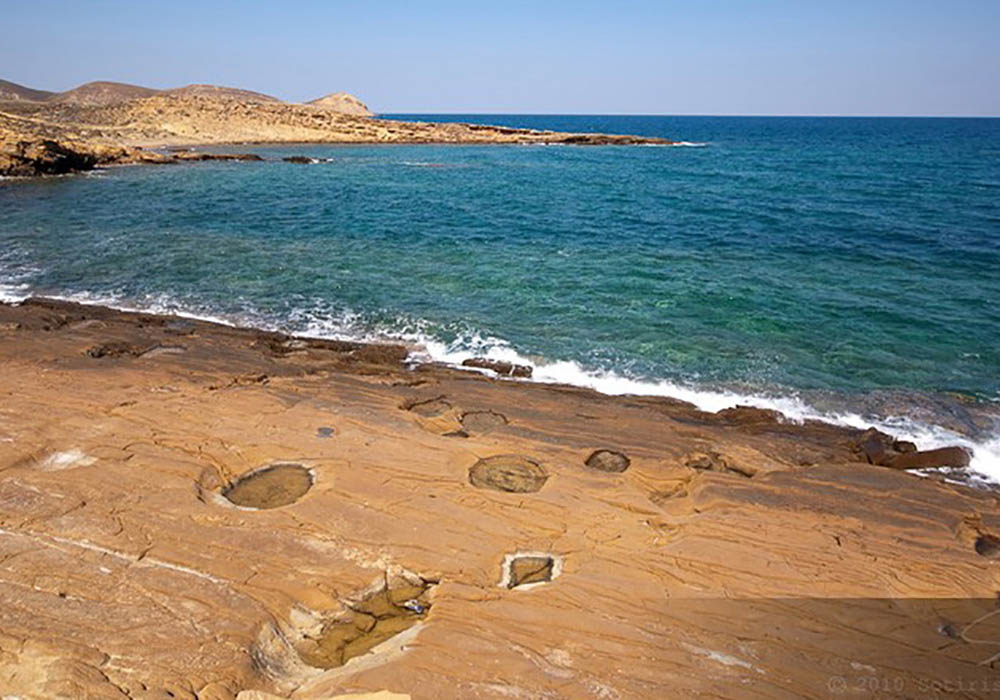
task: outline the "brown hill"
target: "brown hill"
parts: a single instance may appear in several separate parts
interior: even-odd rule
[[[307,102],[307,104],[331,110],[339,113],[357,116],[373,116],[373,114],[363,102],[353,95],[343,92],[338,92]]]
[[[47,101],[83,105],[106,105],[118,103],[133,99],[148,97],[160,92],[151,88],[121,83],[105,81],[96,81],[82,85],[70,90],[51,96]]]
[[[186,97],[192,96],[211,97],[219,97],[249,102],[281,103],[283,101],[272,96],[257,92],[236,88],[206,84],[193,84],[185,86],[162,91],[161,94]]]
[[[37,101],[42,101],[51,97],[54,93],[47,91],[33,89],[8,81],[0,80],[0,100]]]

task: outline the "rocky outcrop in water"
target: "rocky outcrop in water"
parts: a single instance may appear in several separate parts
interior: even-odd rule
[[[99,157],[92,152],[81,149],[75,149],[52,140],[37,140],[33,141],[17,141],[8,145],[0,144],[0,175],[11,176],[57,175],[93,169],[100,161]]]
[[[948,467],[960,469],[970,466],[971,454],[963,447],[955,446],[922,451],[918,451],[916,446],[913,442],[897,440],[891,436],[871,427],[854,440],[853,446],[854,452],[871,464],[904,470]]]

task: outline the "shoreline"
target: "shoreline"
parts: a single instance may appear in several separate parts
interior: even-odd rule
[[[0,306],[0,504],[0,598],[7,612],[0,642],[17,674],[0,676],[8,692],[26,694],[73,686],[75,696],[163,687],[222,700],[252,700],[251,690],[304,700],[387,689],[417,698],[512,694],[585,696],[596,683],[628,698],[715,694],[744,681],[799,695],[822,694],[831,674],[853,679],[858,662],[915,687],[934,678],[990,679],[989,648],[955,643],[995,610],[996,567],[1000,558],[1000,509],[997,494],[866,462],[874,435],[820,423],[788,424],[769,411],[741,407],[712,414],[664,397],[608,396],[585,388],[501,380],[431,364],[410,365],[407,347],[305,338],[178,317],[38,299]],[[383,598],[398,633],[352,632],[361,648],[344,662],[343,627]],[[469,663],[442,665],[459,648]]]
[[[941,469],[918,469],[913,474],[945,479],[957,484],[1000,491],[1000,482],[994,474],[996,457],[991,448],[997,441],[978,443],[959,433],[931,425],[914,424],[908,419],[867,417],[851,411],[830,413],[817,410],[794,394],[782,395],[750,394],[709,387],[699,388],[664,380],[638,380],[607,372],[590,372],[572,362],[554,362],[553,366],[572,365],[581,376],[572,381],[548,371],[549,366],[537,364],[515,352],[482,356],[469,352],[451,352],[447,347],[431,350],[429,340],[392,337],[356,337],[292,331],[277,325],[258,325],[207,314],[178,311],[149,310],[134,306],[56,296],[17,298],[0,294],[0,306],[48,305],[90,308],[100,314],[138,315],[166,321],[185,320],[217,326],[245,333],[270,333],[292,340],[344,343],[361,347],[406,349],[405,363],[410,366],[482,376],[492,381],[515,382],[561,390],[590,392],[608,398],[663,400],[679,404],[704,415],[719,415],[726,411],[748,409],[788,426],[820,425],[840,430],[853,441],[866,430],[875,430],[894,439],[914,443],[919,450],[930,451],[958,446],[970,455],[967,465],[941,465]]]

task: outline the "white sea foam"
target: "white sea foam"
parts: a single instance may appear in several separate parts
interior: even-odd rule
[[[19,303],[28,297],[28,286],[23,284],[5,283],[0,282],[0,302],[7,303]]]
[[[710,144],[702,142],[695,142],[681,141],[669,144],[670,146],[675,147],[690,147],[697,148],[706,147]]]

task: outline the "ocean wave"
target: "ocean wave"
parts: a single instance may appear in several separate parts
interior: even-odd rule
[[[54,299],[114,308],[119,310],[173,315],[231,326],[249,326],[308,337],[366,342],[402,342],[411,348],[408,361],[414,363],[436,362],[464,370],[493,375],[490,370],[462,366],[463,361],[474,358],[502,361],[532,367],[531,379],[505,379],[547,384],[560,384],[588,388],[607,395],[657,396],[685,401],[702,411],[713,413],[737,406],[747,406],[778,411],[790,422],[816,421],[858,429],[876,428],[899,439],[913,441],[921,450],[959,444],[972,452],[969,476],[973,482],[1000,485],[1000,424],[995,433],[976,440],[950,429],[904,416],[863,415],[857,412],[819,410],[796,395],[762,394],[701,387],[668,380],[632,377],[610,370],[591,369],[571,360],[548,361],[523,355],[504,338],[472,332],[463,334],[452,342],[444,342],[434,336],[426,323],[419,320],[399,319],[375,328],[361,315],[349,310],[329,308],[318,299],[311,308],[299,308],[282,318],[268,316],[244,301],[238,313],[223,315],[190,304],[166,294],[149,295],[137,300],[118,295],[81,292],[65,295],[46,295]],[[0,283],[0,301],[17,304],[30,296],[28,284]]]
[[[30,296],[28,292],[29,287],[25,284],[7,283],[0,282],[0,302],[9,304],[18,303],[24,300]]]
[[[700,148],[709,146],[709,144],[704,142],[696,142],[680,141],[669,144],[669,146],[674,147],[685,147]]]

